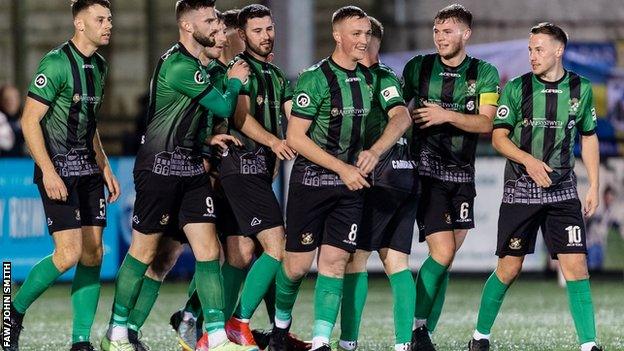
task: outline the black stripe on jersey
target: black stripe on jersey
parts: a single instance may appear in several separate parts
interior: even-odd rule
[[[556,128],[545,128],[544,134],[543,147],[543,159],[545,163],[548,163],[552,155],[554,148],[556,140]],[[545,112],[545,120],[550,121],[556,123],[557,117],[558,93],[546,93]],[[557,90],[558,83],[546,83],[545,86],[547,90],[550,89]],[[567,125],[562,127],[567,128]]]
[[[478,70],[479,62],[476,58],[471,58],[466,73],[466,82],[469,84],[476,84],[478,77]],[[462,150],[472,150],[475,148],[478,141],[479,135],[478,133],[465,133],[462,144]],[[466,108],[465,107],[465,114],[479,114],[477,98],[476,91],[474,95],[466,96],[465,103],[466,107],[471,103],[474,107],[472,111],[470,111]],[[475,153],[473,151],[473,160],[470,164],[474,164]]]
[[[200,106],[199,101],[213,89],[212,83],[208,82],[208,87],[198,95],[190,101],[189,106],[180,114],[180,121],[177,128],[175,128],[174,143],[173,145],[181,145],[187,148],[192,148],[195,144],[194,138],[189,139],[185,139],[187,133],[190,128],[193,121],[193,117]],[[174,130],[174,127],[168,132],[167,141],[171,141],[171,136]]]
[[[153,74],[150,85],[150,90],[148,112],[148,116],[142,130],[147,130],[147,127],[151,122],[155,115],[156,105],[157,86],[158,82],[159,73],[164,62],[162,57],[158,62]],[[172,53],[178,50],[176,49]]]
[[[451,77],[446,75],[442,77],[442,83],[441,100],[442,104],[448,103],[450,105],[454,102],[454,91],[455,87],[456,77]],[[450,124],[447,123],[441,126],[441,128],[444,132],[440,133],[437,135],[440,141],[440,144],[443,145],[445,150],[452,150],[452,136],[457,134],[458,129]],[[444,72],[455,71],[444,66]]]
[[[436,58],[435,54],[430,54],[423,57],[421,66],[419,74],[419,81],[418,94],[420,98],[424,100],[428,100],[429,96],[429,87],[433,66]],[[421,108],[421,102],[416,100],[416,106]]]
[[[532,126],[530,122],[533,117],[533,96],[532,73],[527,73],[521,77],[522,90],[521,111],[521,115],[523,119],[520,141],[520,149],[530,154],[532,151]]]
[[[573,137],[572,132],[572,128],[568,128],[569,123],[575,119],[576,115],[569,114],[568,121],[564,127],[565,129],[565,133],[561,148],[561,158],[560,156],[561,165],[565,167],[569,165],[571,157],[570,149],[570,145]],[[581,84],[580,77],[576,74],[572,72],[569,72],[569,79],[570,99],[575,99],[580,102],[580,94]]]
[[[71,147],[75,146],[78,142],[78,130],[81,108],[82,110],[82,99],[73,99],[69,109],[67,125],[68,124],[66,140],[67,145]],[[68,58],[69,59],[72,73],[73,83],[73,90],[72,97],[77,96],[82,97],[82,87],[80,71],[69,45],[65,45],[62,49]]]
[[[95,134],[96,126],[95,106],[95,102],[91,103],[87,103],[87,109],[86,144],[88,150],[93,150],[93,139]],[[91,64],[91,68],[84,68],[85,78],[86,82],[87,94],[90,97],[94,97],[96,96],[94,80],[94,68]],[[90,65],[92,62],[92,57],[84,58],[85,64]]]
[[[348,158],[349,161],[354,160],[356,151],[360,150],[362,142],[361,139],[361,135],[362,119],[364,118],[363,111],[364,105],[361,87],[361,83],[357,80],[348,82],[351,91],[354,113],[352,120],[350,143]],[[347,72],[347,77],[352,78],[357,78],[356,70]]]
[[[342,122],[342,117],[343,103],[341,89],[336,75],[331,68],[328,59],[322,63],[320,67],[327,81],[329,88],[331,104],[331,108],[330,111],[336,109],[340,112],[335,116],[330,113],[330,118],[326,140],[326,149],[329,153],[334,155],[339,151]]]
[[[265,72],[263,72],[266,85],[268,91],[267,94],[267,99],[265,99],[264,104],[268,104],[270,102],[276,101],[276,95],[274,87],[273,80],[271,73],[271,69],[269,65],[265,64],[263,68]],[[271,104],[268,109],[270,116],[270,121],[271,125],[270,130],[273,135],[278,135],[278,121],[279,115],[277,115],[276,110]]]

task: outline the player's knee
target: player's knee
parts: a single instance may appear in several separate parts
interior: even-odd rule
[[[240,269],[244,269],[248,267],[253,259],[253,250],[244,250],[238,251],[232,250],[228,250],[227,255],[227,260],[228,264],[236,268]]]
[[[58,270],[64,272],[75,266],[80,260],[82,254],[80,245],[71,245],[69,246],[61,247],[56,249],[54,253],[54,261]]]
[[[86,250],[84,250],[80,259],[81,264],[88,266],[98,266],[102,264],[103,252],[103,247],[101,244]]]
[[[512,283],[520,274],[522,269],[522,263],[509,263],[502,266],[499,265],[496,270],[496,274],[500,281],[507,285]]]
[[[345,273],[349,273],[366,272],[366,265],[371,253],[367,251],[358,250],[349,257],[346,268]]]
[[[178,256],[177,252],[170,252],[166,254],[160,254],[156,256],[150,265],[148,269],[148,273],[146,273],[149,277],[153,279],[162,281],[168,273],[173,267],[177,261]]]
[[[450,245],[445,247],[432,250],[430,254],[433,259],[438,263],[445,266],[450,266],[454,259],[456,251],[454,245]]]
[[[404,270],[409,269],[408,254],[404,254],[402,255],[389,255],[385,257],[382,261],[386,274],[389,275],[400,272]]]

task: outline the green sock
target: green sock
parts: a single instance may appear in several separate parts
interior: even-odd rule
[[[274,280],[276,273],[280,266],[280,261],[265,253],[263,253],[255,262],[248,273],[241,294],[239,303],[234,314],[237,318],[244,319],[250,319],[265,295],[270,285]]]
[[[151,278],[145,275],[136,302],[129,315],[128,322],[128,327],[136,332],[143,326],[153,307],[159,294],[159,290],[162,284],[162,282]]]
[[[437,325],[439,318],[441,314],[445,299],[446,292],[449,280],[449,273],[447,270],[442,279],[442,281],[432,305],[431,311],[427,319],[427,328],[430,333],[433,333]]]
[[[72,285],[71,297],[73,318],[72,343],[89,341],[91,329],[97,309],[100,293],[101,284],[100,281],[100,274],[101,266],[85,266],[78,262],[76,269]]]
[[[434,299],[438,291],[443,276],[447,270],[447,267],[438,263],[430,255],[423,263],[419,271],[416,283],[416,302],[415,319],[426,319],[429,315],[431,311]]]
[[[282,321],[290,321],[292,317],[292,310],[297,297],[298,292],[303,279],[301,279],[294,281],[289,278],[284,271],[283,263],[276,275],[276,291],[275,306],[276,310],[275,315],[275,319]]]
[[[358,341],[360,323],[368,292],[368,274],[364,272],[345,274],[341,307],[341,333],[340,340],[347,341]]]
[[[596,337],[594,314],[594,310],[593,305],[590,286],[589,279],[582,279],[584,280],[571,281],[567,281],[567,289],[570,309],[574,322],[579,342],[581,344],[588,342],[595,341]]]
[[[196,289],[196,285],[195,274],[193,277],[189,285],[188,292],[189,297],[183,310],[190,313],[197,319],[201,313],[201,303],[198,295]],[[223,277],[224,283],[225,281],[225,277]]]
[[[45,291],[46,291],[62,273],[54,265],[51,254],[40,261],[33,267],[20,289],[17,293],[13,302],[16,310],[20,313],[24,314],[29,306]]]
[[[241,269],[230,265],[229,263],[225,262],[222,267],[223,283],[225,298],[224,316],[226,320],[231,317],[237,304],[240,291],[247,273],[245,269]]]
[[[329,340],[336,321],[342,297],[344,279],[331,277],[319,274],[316,283],[314,299],[314,311],[315,319],[313,333],[313,337],[324,337]]]
[[[267,312],[268,317],[271,324],[274,322],[275,314],[275,297],[276,293],[275,284],[275,277],[269,286],[269,288],[263,298]]]
[[[111,318],[111,324],[119,326],[127,326],[129,314],[135,304],[140,291],[144,275],[149,266],[133,257],[128,253],[125,257],[118,272],[116,281],[113,308],[113,312]]]
[[[493,272],[486,282],[483,290],[476,328],[479,333],[489,335],[494,322],[502,304],[505,294],[509,287],[509,286],[500,281],[495,272]]]
[[[197,261],[195,274],[197,290],[201,303],[204,319],[204,326],[206,331],[210,333],[215,330],[224,328],[225,322],[223,311],[224,305],[223,280],[219,260],[214,260],[210,261]]]
[[[408,269],[392,274],[389,277],[393,298],[393,311],[395,331],[395,344],[403,344],[411,341],[412,333],[412,327],[416,301],[416,296],[415,285],[412,272]]]

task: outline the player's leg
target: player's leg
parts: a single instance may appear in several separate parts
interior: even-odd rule
[[[409,260],[409,256],[407,253],[388,248],[384,248],[380,250],[380,257],[384,265],[384,269],[389,279],[393,298],[393,312],[395,332],[395,350],[409,350],[411,342],[413,314],[414,315],[416,299],[415,284],[413,276],[408,264]]]
[[[360,323],[368,292],[368,277],[366,265],[371,252],[366,250],[357,249],[355,253],[350,256],[345,271],[342,301],[340,306],[341,317],[340,321],[341,325],[341,332],[338,346],[340,350],[354,350],[357,346]]]
[[[222,267],[224,279],[224,290],[226,293],[224,314],[227,320],[232,316],[237,305],[241,289],[247,275],[247,269],[253,260],[255,247],[253,239],[238,234],[228,236],[226,240],[227,246],[226,255],[226,259]]]

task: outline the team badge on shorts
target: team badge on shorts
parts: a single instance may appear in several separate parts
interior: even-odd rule
[[[159,221],[160,225],[167,225],[169,222],[169,214],[164,214],[161,218],[160,223]]]
[[[301,235],[301,244],[305,245],[309,245],[313,243],[314,241],[313,234],[309,232],[308,232]]]
[[[521,249],[522,245],[521,242],[521,238],[511,238],[510,241],[509,248],[512,249],[516,250]]]
[[[446,224],[451,224],[452,220],[451,222],[451,215],[449,213],[445,213],[444,216]]]
[[[77,209],[75,211],[75,218],[78,222],[79,221],[81,220],[81,216],[80,211],[81,210]]]

